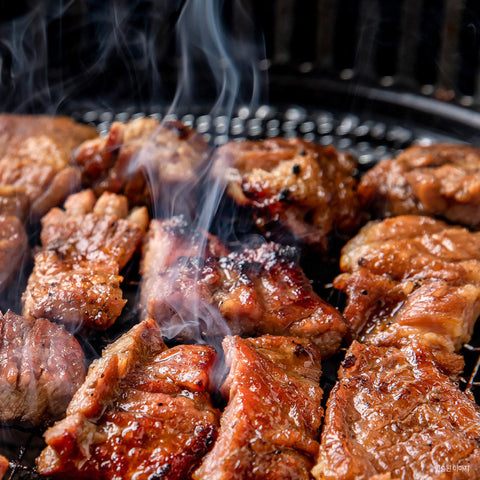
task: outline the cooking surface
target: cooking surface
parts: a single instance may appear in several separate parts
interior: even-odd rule
[[[278,136],[291,137],[296,136],[325,145],[333,144],[339,150],[351,152],[357,158],[359,175],[378,161],[396,154],[401,150],[414,144],[429,144],[435,142],[461,142],[470,139],[464,135],[449,134],[426,123],[399,120],[402,116],[362,113],[351,113],[345,109],[334,108],[323,110],[299,107],[275,107],[264,105],[253,111],[246,108],[239,108],[230,119],[225,116],[213,116],[198,111],[194,113],[184,112],[178,115],[168,115],[160,108],[154,108],[150,111],[140,112],[128,108],[115,111],[79,110],[68,113],[75,119],[95,126],[102,134],[106,133],[113,121],[126,121],[143,115],[152,115],[161,120],[178,118],[186,124],[192,126],[213,144],[220,145],[231,139],[259,139]],[[0,453],[5,455],[16,465],[9,478],[40,478],[33,470],[34,460],[44,446],[41,429],[31,429],[24,427],[4,427],[0,430],[1,440]],[[86,342],[81,340],[89,360],[100,354],[102,348],[136,322],[133,306],[135,302],[138,282],[137,264],[128,266],[125,276],[126,295],[129,300],[128,307],[114,326],[108,332],[91,334]],[[460,388],[474,392],[478,404],[480,399],[480,375],[475,376],[480,367],[480,327],[462,351],[467,362]],[[339,308],[343,308],[343,297],[331,287],[330,283],[338,271],[336,266],[330,266],[327,273],[316,271],[310,265],[306,274],[312,279],[315,289],[325,298]],[[334,384],[339,363],[345,354],[343,350],[321,366],[324,372],[321,381],[321,386],[325,392],[325,400]],[[9,306],[19,312],[19,300],[10,296],[3,299],[2,308]],[[28,272],[19,279],[21,285]]]

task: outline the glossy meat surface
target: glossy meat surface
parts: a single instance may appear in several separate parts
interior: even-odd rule
[[[157,200],[163,196],[165,200],[178,185],[190,185],[184,190],[185,195],[198,181],[199,170],[204,166],[207,156],[208,145],[202,136],[179,122],[165,122],[161,124],[154,118],[139,118],[125,123],[113,122],[106,138],[101,138],[88,141],[81,145],[75,153],[74,161],[81,169],[84,184],[92,188],[98,194],[108,191],[125,194],[132,204],[149,204],[153,198]]]
[[[152,220],[144,248],[141,270],[143,277],[140,300],[143,316],[151,316],[160,324],[164,335],[171,337],[181,335],[193,337],[200,334],[215,335],[224,335],[229,332],[240,335],[261,335],[266,333],[310,338],[325,355],[333,354],[339,346],[346,329],[340,313],[317,295],[296,261],[297,252],[294,248],[268,243],[259,247],[231,253],[215,238],[191,228],[178,217],[164,221]]]
[[[42,317],[67,324],[98,329],[105,329],[112,325],[121,312],[125,303],[120,286],[122,278],[119,274],[139,246],[148,222],[148,215],[144,207],[129,212],[126,197],[105,192],[97,201],[91,190],[86,190],[69,197],[65,203],[65,210],[57,208],[51,210],[42,220],[41,242],[43,247],[35,256],[35,265],[22,298],[24,315],[37,318]]]
[[[237,204],[251,208],[258,227],[270,238],[277,241],[283,241],[288,234],[301,242],[324,251],[328,245],[327,236],[334,231],[349,232],[355,229],[360,223],[359,203],[356,196],[356,181],[353,176],[355,164],[349,156],[338,152],[332,147],[325,147],[298,139],[275,138],[262,141],[231,142],[218,149],[215,158],[214,174],[227,184],[227,193]]]
[[[73,149],[81,143],[98,135],[94,128],[79,124],[66,117],[53,117],[45,116],[0,114],[0,186],[16,190],[19,200],[19,217],[26,218],[30,213],[32,220],[36,221],[51,208],[62,203],[65,198],[80,185],[80,172],[69,164]]]
[[[68,404],[75,392],[84,380],[86,371],[84,354],[76,339],[61,326],[44,319],[30,320],[8,311],[0,317],[0,421],[26,421],[36,425],[60,418],[64,414]]]
[[[354,342],[348,351],[339,375],[339,379],[328,400],[318,462],[313,471],[315,478],[323,480],[426,480],[469,479],[480,478],[480,409],[471,398],[459,390],[457,384],[441,371],[429,351],[422,346],[413,344],[402,349],[367,346]]]
[[[439,216],[452,222],[475,228],[480,227],[480,150],[469,146],[436,144],[429,146],[415,146],[406,150],[395,159],[380,162],[365,175],[360,183],[358,191],[363,203],[370,206],[376,216],[383,217],[407,214],[430,215]]]
[[[11,282],[14,276],[20,269],[29,252],[28,238],[22,223],[16,216],[4,215],[0,215],[0,263],[1,267],[0,272],[0,292],[5,290]]]
[[[229,401],[221,419],[219,436],[213,448],[193,476],[194,480],[283,479],[310,479],[310,472],[319,447],[317,437],[323,412],[320,405],[322,393],[319,383],[321,372],[320,357],[314,345],[303,339],[267,335],[253,339],[244,339],[228,336],[223,342],[229,373],[222,387],[222,391]]]
[[[216,356],[212,347],[199,345],[181,345],[167,350],[157,326],[153,320],[146,320],[136,326],[107,348],[100,359],[93,362],[83,386],[77,392],[67,410],[67,417],[46,431],[45,440],[48,446],[36,461],[39,473],[65,478],[89,478],[115,480],[144,480],[153,478],[186,480],[216,439],[218,412],[212,407],[209,393],[210,375]]]
[[[362,341],[379,345],[403,345],[415,339],[441,352],[450,353],[460,349],[471,337],[476,320],[480,312],[480,235],[459,227],[449,226],[443,222],[422,216],[402,216],[378,222],[370,222],[342,250],[341,269],[346,272],[335,279],[334,285],[348,294],[348,300],[344,315],[354,337],[358,336]]]

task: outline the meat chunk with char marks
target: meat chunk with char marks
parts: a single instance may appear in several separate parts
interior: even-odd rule
[[[194,480],[285,479],[311,479],[310,472],[319,448],[317,438],[323,412],[320,405],[322,393],[319,383],[321,373],[320,356],[315,346],[304,339],[266,335],[258,338],[243,339],[229,336],[223,342],[229,373],[222,387],[222,392],[229,400],[221,420],[219,436],[213,448],[193,476]]]
[[[4,291],[11,282],[15,274],[21,269],[23,262],[26,258],[29,252],[28,238],[22,223],[16,216],[6,215],[0,215],[0,265],[2,266],[0,270],[0,292]]]
[[[407,149],[396,158],[380,162],[364,175],[359,185],[358,192],[363,204],[370,207],[376,216],[385,217],[408,214],[425,215],[432,215],[476,229],[480,228],[480,149],[468,146],[436,144],[429,146],[415,146]]]
[[[296,138],[292,139],[275,138],[262,141],[231,142],[218,149],[215,157],[214,174],[227,184],[227,194],[239,205],[250,208],[260,230],[270,238],[277,241],[283,241],[289,236],[316,249],[325,251],[328,244],[327,236],[334,232],[350,232],[357,228],[361,219],[358,200],[356,194],[356,181],[354,177],[355,163],[347,154],[337,152],[333,147],[325,147]]]
[[[416,480],[435,479],[439,480],[480,478],[480,409],[470,397],[458,389],[457,383],[439,369],[434,358],[427,347],[414,343],[404,348],[367,346],[354,342],[348,351],[339,375],[339,379],[328,399],[318,461],[313,471],[314,477],[319,480]]]
[[[152,319],[141,322],[105,349],[101,358],[93,362],[85,382],[75,395],[67,410],[66,417],[45,432],[46,447],[37,460],[37,469],[42,474],[75,479],[90,478],[110,480],[144,480],[154,478],[186,480],[216,439],[219,412],[212,407],[209,394],[210,373],[216,358],[214,348],[202,345],[180,345],[167,350],[158,327]]]
[[[79,124],[66,117],[53,117],[42,115],[24,115],[0,114],[0,213],[12,214],[13,210],[23,220],[29,216],[35,222],[51,208],[62,203],[69,194],[80,186],[81,176],[79,170],[69,164],[74,149],[83,142],[99,135],[94,128]]]
[[[480,312],[480,233],[472,233],[462,227],[450,226],[441,221],[421,216],[401,216],[379,222],[370,222],[343,248],[341,262],[342,274],[335,279],[334,285],[348,294],[348,300],[344,315],[353,336],[364,342],[379,345],[401,347],[414,339],[436,350],[439,359],[460,349],[471,337],[476,320]],[[461,371],[461,362],[458,367]]]
[[[159,201],[160,198],[168,198],[174,189],[182,189],[186,196],[198,182],[199,174],[207,159],[208,145],[202,136],[180,122],[174,121],[159,123],[155,118],[138,118],[127,123],[113,122],[106,138],[93,139],[85,142],[75,151],[74,162],[81,170],[84,185],[91,187],[98,195],[106,191],[124,194],[132,204],[149,204],[154,200]]]
[[[129,212],[126,197],[105,192],[97,201],[92,191],[86,190],[68,197],[64,210],[57,208],[51,210],[42,220],[41,242],[43,247],[35,256],[35,265],[22,298],[24,315],[36,318],[43,317],[73,326],[83,326],[102,330],[112,325],[121,312],[126,301],[122,297],[120,271],[131,258],[141,241],[148,222],[148,215],[144,206]]]
[[[84,380],[86,371],[85,359],[82,349],[73,335],[67,332],[64,327],[43,319],[28,319],[8,311],[0,316],[0,422],[25,421],[36,425],[61,418],[75,392]]]
[[[272,243],[231,253],[215,237],[188,226],[180,217],[167,220],[152,220],[145,242],[141,268],[143,279],[141,289],[140,304],[144,316],[151,316],[160,324],[164,335],[171,337],[181,335],[192,338],[199,335],[198,328],[203,328],[206,335],[224,335],[229,332],[244,336],[261,335],[266,333],[310,338],[326,356],[334,353],[339,346],[346,330],[341,314],[317,295],[296,261],[297,253],[294,248]],[[199,318],[206,324],[199,327]]]

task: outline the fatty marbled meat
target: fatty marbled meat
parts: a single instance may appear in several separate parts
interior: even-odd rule
[[[355,163],[349,155],[338,152],[331,146],[325,147],[296,138],[292,139],[275,138],[259,141],[231,142],[219,148],[215,156],[214,174],[227,185],[226,193],[239,205],[250,208],[255,219],[257,227],[270,239],[277,241],[287,240],[289,236],[297,241],[325,252],[328,245],[328,235],[334,232],[350,233],[357,228],[361,220],[359,202],[355,192],[357,184],[354,177]]]
[[[415,146],[407,149],[394,159],[382,161],[365,174],[359,185],[358,193],[364,205],[369,207],[377,217],[386,217],[405,214],[432,215],[476,229],[480,227],[480,150],[471,146],[435,144],[430,146]]]
[[[80,187],[81,175],[79,170],[69,164],[74,149],[83,142],[99,135],[94,128],[79,124],[66,117],[52,117],[44,115],[26,115],[0,114],[0,214],[16,214],[22,220],[29,216],[35,222],[50,209],[62,203],[66,196]]]
[[[42,220],[41,242],[43,247],[35,256],[35,265],[22,298],[24,315],[36,318],[43,317],[74,326],[84,326],[97,329],[105,329],[112,325],[121,312],[126,301],[122,297],[120,272],[134,253],[141,241],[148,222],[148,215],[145,207],[137,208],[129,212],[126,197],[105,192],[97,201],[92,191],[86,190],[69,197],[65,203],[65,209],[56,208],[51,210]]]
[[[450,226],[441,221],[421,216],[402,216],[382,221],[369,223],[342,249],[341,268],[345,273],[335,278],[334,285],[347,293],[348,299],[344,314],[352,335],[363,342],[379,345],[400,347],[409,343],[414,339],[434,349],[439,358],[459,350],[463,344],[469,341],[477,318],[480,313],[480,233],[472,233],[462,227]]]
[[[61,418],[64,414],[68,404],[76,391],[84,380],[86,371],[86,362],[82,349],[74,336],[65,330],[64,326],[58,325],[45,319],[28,319],[8,311],[0,317],[0,422],[25,421],[36,425]]]
[[[37,469],[42,474],[74,479],[143,480],[155,478],[167,480],[186,480],[216,439],[219,412],[212,407],[209,394],[211,371],[217,355],[212,347],[201,345],[180,345],[167,350],[159,329],[152,319],[140,323],[105,349],[101,358],[93,362],[85,382],[75,395],[67,410],[67,417],[48,429],[44,435],[47,446],[37,460]]]
[[[319,385],[321,372],[320,355],[313,344],[304,339],[266,335],[258,338],[243,339],[230,336],[223,341],[227,365],[231,368],[222,388],[222,392],[229,400],[222,417],[218,439],[198,470],[192,475],[195,480],[248,480],[311,479],[310,472],[319,448],[318,433],[323,413],[321,406],[322,391]]]
[[[327,405],[318,462],[313,471],[315,478],[319,480],[453,480],[480,478],[480,409],[471,398],[460,390],[455,382],[439,368],[428,348],[414,343],[404,348],[367,346],[354,342],[349,349],[339,373],[339,380],[330,395]]]
[[[198,183],[199,173],[204,166],[207,159],[208,145],[202,136],[180,122],[174,121],[160,123],[154,118],[139,118],[126,123],[114,122],[105,138],[100,138],[87,141],[76,150],[73,161],[81,170],[84,185],[91,187],[98,195],[106,191],[124,194],[132,204],[149,204],[153,201],[159,202],[161,198],[168,199],[172,191],[176,189],[182,190],[185,195]]]
[[[211,335],[224,335],[229,332],[243,336],[269,334],[305,337],[314,342],[324,355],[330,355],[338,349],[346,329],[341,314],[317,295],[296,260],[297,254],[295,248],[268,242],[257,248],[249,248],[236,252],[229,252],[218,239],[188,225],[179,216],[168,220],[152,220],[145,242],[141,267],[142,279],[140,305],[144,316],[150,316],[158,322],[166,336],[174,337],[180,334],[191,338],[200,333]],[[205,329],[199,332],[195,328]]]

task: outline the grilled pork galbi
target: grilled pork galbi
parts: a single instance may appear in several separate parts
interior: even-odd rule
[[[480,233],[472,233],[462,227],[450,226],[441,221],[421,216],[401,216],[382,221],[369,223],[343,248],[340,266],[344,273],[335,279],[334,285],[347,293],[348,299],[344,314],[352,336],[365,343],[383,346],[398,346],[407,345],[414,340],[431,347],[440,362],[444,356],[453,355],[452,359],[458,359],[456,374],[462,370],[461,358],[455,354],[471,337],[476,320],[480,313]],[[446,363],[453,364],[446,358]]]
[[[430,146],[415,146],[407,149],[394,159],[382,161],[365,174],[359,185],[358,194],[363,204],[371,208],[375,216],[382,217],[410,214],[438,216],[449,221],[477,229],[480,227],[480,149],[468,146],[435,144]]]
[[[268,243],[256,248],[248,248],[238,252],[229,252],[216,237],[191,227],[179,216],[166,220],[152,220],[144,246],[141,270],[143,278],[141,287],[140,304],[143,315],[152,317],[160,324],[163,333],[170,337],[180,336],[194,338],[202,333],[209,335],[224,335],[229,332],[243,336],[269,334],[304,337],[314,342],[324,355],[330,355],[338,349],[346,329],[341,314],[317,295],[296,260],[297,253],[295,248]]]
[[[271,240],[282,241],[289,238],[324,252],[328,245],[328,235],[334,232],[350,233],[360,224],[361,218],[358,199],[356,195],[356,181],[353,175],[355,163],[349,155],[337,152],[332,146],[325,147],[296,138],[292,139],[276,138],[258,141],[231,142],[219,148],[215,155],[213,172],[215,176],[223,181],[227,186],[226,192],[238,205],[250,208],[258,228]]]
[[[439,367],[429,348],[417,343],[413,343],[401,349],[363,345],[355,341],[349,349],[339,373],[339,379],[328,400],[318,462],[312,472],[317,480],[439,480],[480,478],[480,410],[473,400],[458,389],[457,383],[451,380]]]
[[[42,218],[41,249],[35,256],[35,265],[22,298],[24,316],[36,318],[43,317],[72,326],[81,326],[103,330],[112,325],[121,312],[126,301],[122,297],[120,272],[132,256],[140,243],[148,223],[148,216],[145,206],[129,211],[126,197],[105,192],[97,201],[92,191],[86,190],[69,197],[65,203],[65,209],[55,208]]]
[[[68,406],[66,417],[45,432],[47,447],[36,460],[39,473],[63,478],[113,480],[145,480],[155,478],[167,480],[186,480],[216,439],[219,412],[212,407],[209,394],[210,375],[216,356],[213,347],[198,345],[180,345],[169,349],[164,345],[159,328],[153,320],[144,320],[105,349],[101,358],[93,362],[86,379]]]
[[[222,393],[229,401],[222,416],[219,436],[213,448],[193,476],[194,480],[275,480],[310,479],[310,471],[319,448],[317,437],[323,412],[320,404],[322,396],[319,380],[321,373],[320,356],[314,345],[303,339],[265,335],[258,338],[242,339],[238,337],[226,337],[223,343],[227,364],[230,369],[222,387]]]

